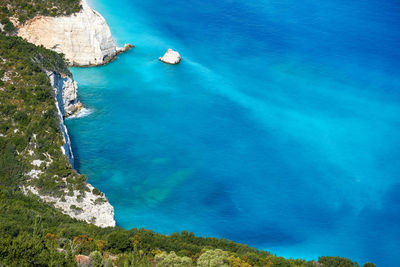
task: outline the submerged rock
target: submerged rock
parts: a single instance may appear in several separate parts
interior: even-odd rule
[[[181,61],[181,57],[179,53],[178,52],[171,49],[168,49],[164,56],[159,58],[160,61],[169,64],[177,64]]]

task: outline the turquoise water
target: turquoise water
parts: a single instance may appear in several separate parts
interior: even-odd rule
[[[312,259],[320,255],[337,255],[349,257],[362,263],[372,260],[382,266],[390,266],[400,250],[400,53],[400,5],[398,1],[359,0],[295,1],[262,0],[250,1],[225,0],[217,1],[199,0],[179,1],[97,0],[90,3],[105,16],[119,45],[130,42],[137,46],[107,66],[92,68],[73,68],[72,72],[79,85],[79,96],[92,113],[85,117],[67,120],[79,171],[86,174],[89,181],[106,193],[115,210],[117,224],[126,228],[143,227],[167,234],[175,231],[188,230],[200,235],[223,237],[271,251],[279,255]],[[175,66],[163,64],[157,60],[169,47],[178,50],[183,57],[181,64]]]

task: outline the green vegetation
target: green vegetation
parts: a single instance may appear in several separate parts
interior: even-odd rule
[[[11,266],[30,266],[34,265],[49,266],[75,266],[75,255],[90,255],[93,262],[96,262],[97,266],[107,266],[107,262],[120,266],[151,266],[153,262],[159,266],[298,266],[359,266],[345,258],[322,257],[319,261],[323,265],[298,259],[285,259],[247,246],[223,239],[197,237],[192,233],[184,231],[167,235],[160,235],[150,230],[140,229],[125,230],[121,228],[102,228],[72,219],[32,196],[26,196],[18,190],[14,191],[4,187],[0,191],[0,206],[2,210],[2,216],[0,216],[0,265]]]
[[[69,15],[73,13],[79,12],[81,9],[80,0],[0,0],[0,16],[1,24],[7,27],[3,30],[10,34],[15,30],[14,25],[9,21],[12,19],[17,22],[21,24],[34,17],[39,15],[50,16],[54,16]]]
[[[236,267],[263,266],[359,266],[348,259],[335,257],[322,257],[316,262],[310,262],[300,259],[287,259],[224,239],[197,237],[192,233],[184,231],[166,236],[143,229],[102,228],[67,217],[50,205],[43,202],[36,196],[24,195],[21,186],[33,186],[42,194],[49,194],[65,200],[64,194],[78,190],[82,196],[89,190],[85,185],[86,176],[75,173],[60,149],[63,143],[58,120],[53,92],[44,70],[56,71],[66,75],[70,74],[61,55],[41,47],[37,47],[18,38],[0,34],[0,225],[0,266],[77,266],[77,260],[88,263],[92,266],[232,266]],[[26,174],[33,169],[39,172],[36,178]],[[95,195],[103,195],[96,189],[92,191]],[[80,212],[79,208],[72,205],[73,210]],[[11,2],[16,6],[23,1]],[[44,4],[51,1],[36,1]],[[374,266],[368,263],[364,266]]]
[[[54,71],[70,75],[62,56],[42,47],[37,47],[17,37],[10,37],[0,34],[0,149],[0,186],[11,186],[15,190],[22,185],[29,185],[34,187],[42,194],[62,197],[68,189],[79,190],[83,194],[89,190],[85,185],[86,176],[75,173],[60,148],[64,144],[59,126],[53,91],[44,70]],[[33,169],[39,172],[37,179],[29,179],[27,173]],[[33,165],[35,161],[42,164]]]

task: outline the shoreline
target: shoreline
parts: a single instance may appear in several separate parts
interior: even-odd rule
[[[85,0],[81,0],[81,9],[79,12],[66,16],[53,17],[40,15],[33,18],[21,25],[17,26],[18,30],[17,35],[31,43],[38,45],[42,45],[46,48],[56,52],[64,54],[69,66],[76,66],[87,67],[104,65],[116,59],[118,55],[127,51],[135,46],[126,43],[123,47],[118,47],[105,18],[98,12],[89,6]]]
[[[130,44],[126,44],[122,47],[117,47],[106,20],[96,11],[89,6],[85,0],[81,0],[82,7],[80,11],[69,16],[53,17],[36,16],[18,28],[18,35],[34,45],[42,45],[48,49],[64,54],[69,67],[91,67],[105,65],[115,60],[117,56],[135,47]],[[41,194],[36,188],[29,186],[22,188],[25,193],[32,193],[39,196],[43,201],[52,203],[57,208],[71,217],[91,223],[101,227],[115,227],[114,208],[109,202],[105,195],[96,189],[86,181],[82,181],[86,191],[83,195],[78,191],[74,190],[70,196],[67,190],[62,198]],[[43,70],[47,76],[53,91],[60,131],[63,139],[63,144],[60,148],[63,154],[67,159],[72,169],[79,174],[75,168],[74,155],[68,130],[65,124],[65,118],[79,118],[91,114],[90,110],[84,107],[78,98],[78,85],[71,74],[59,73],[55,71]]]

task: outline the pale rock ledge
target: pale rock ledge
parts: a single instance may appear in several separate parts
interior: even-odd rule
[[[160,61],[169,64],[177,64],[181,61],[181,57],[179,53],[178,52],[171,49],[168,49],[164,56],[159,58]]]
[[[70,65],[75,66],[89,66],[102,65],[111,61],[119,54],[133,47],[134,46],[128,44],[121,48],[117,47],[106,21],[98,12],[94,10],[87,4],[86,0],[82,0],[81,4],[83,9],[79,12],[68,16],[55,17],[39,16],[32,19],[27,22],[18,28],[18,36],[19,36],[36,45],[42,45],[47,48],[64,54]]]
[[[52,203],[56,208],[60,209],[63,213],[68,215],[73,218],[91,223],[100,227],[115,227],[116,223],[114,219],[114,208],[108,201],[104,195],[102,196],[95,195],[93,192],[94,187],[88,184],[89,192],[85,192],[84,197],[81,196],[79,191],[74,191],[72,196],[67,195],[62,199],[53,196],[41,195],[35,187],[31,186],[26,186],[22,187],[22,191],[26,194],[31,193],[40,197],[44,202]],[[69,192],[66,189],[66,194]]]

